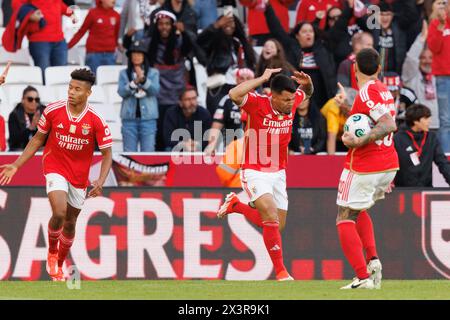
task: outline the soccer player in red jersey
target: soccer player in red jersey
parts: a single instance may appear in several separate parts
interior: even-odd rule
[[[361,137],[356,137],[353,133],[345,132],[342,138],[343,143],[349,148],[340,180],[337,197],[338,213],[336,222],[340,242],[345,255],[357,276],[351,283],[341,289],[372,289],[381,287],[381,273],[382,267],[377,255],[372,221],[367,211],[378,199],[383,199],[385,194],[389,189],[399,167],[398,157],[393,142],[393,134],[396,129],[395,118],[396,111],[393,97],[386,86],[378,80],[378,75],[381,69],[379,54],[373,48],[361,50],[356,57],[355,71],[358,84],[360,89],[352,107],[350,114],[362,113],[368,115],[375,124],[369,133]],[[364,258],[363,247],[366,253]]]
[[[229,95],[233,102],[247,112],[248,116],[244,142],[244,159],[242,164],[241,181],[243,188],[247,193],[254,208],[240,202],[234,194],[229,194],[218,212],[219,219],[232,212],[239,212],[245,215],[247,219],[262,228],[264,242],[275,269],[276,279],[280,281],[293,280],[284,266],[280,231],[285,227],[288,204],[285,169],[287,164],[288,146],[291,137],[292,125],[297,106],[312,95],[313,89],[311,78],[304,73],[296,72],[292,78],[282,74],[276,75],[282,69],[266,69],[261,77],[243,82],[230,90]],[[262,95],[252,92],[273,77],[270,84],[271,96]]]
[[[101,194],[104,183],[112,164],[112,136],[106,123],[87,102],[88,98],[91,93],[91,87],[95,82],[95,75],[87,69],[77,69],[71,73],[71,79],[68,90],[68,99],[49,104],[44,111],[38,123],[38,131],[30,141],[21,155],[14,163],[1,166],[3,170],[0,174],[0,185],[9,183],[19,168],[25,164],[47,140],[43,156],[43,169],[46,180],[46,188],[52,211],[52,216],[48,225],[49,250],[47,262],[48,272],[53,281],[65,281],[62,266],[74,240],[76,221],[86,197],[86,192],[89,182],[88,177],[96,141],[102,154],[101,172],[98,180],[92,182],[92,189],[88,192],[88,197],[95,197]]]

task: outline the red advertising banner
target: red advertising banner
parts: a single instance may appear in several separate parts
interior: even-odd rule
[[[203,279],[258,280],[273,279],[272,264],[266,251],[260,230],[239,214],[232,214],[221,220],[216,219],[216,212],[228,190],[223,189],[163,188],[106,188],[104,196],[87,200],[77,222],[76,238],[65,266],[75,265],[83,279]],[[397,190],[371,209],[377,241],[378,252],[383,263],[383,277],[389,279],[432,279],[450,276],[450,194],[449,190],[434,192],[423,190]],[[295,279],[349,279],[354,275],[341,251],[335,226],[336,208],[336,189],[289,189],[289,210],[286,228],[283,232],[284,259],[287,267]],[[21,280],[49,279],[44,267],[47,253],[47,226],[51,210],[44,188],[7,187],[0,190],[0,279]],[[240,193],[241,200],[245,202],[245,195]]]
[[[127,186],[125,177],[130,177],[133,182],[127,185],[139,186],[145,185],[179,187],[222,187],[215,171],[217,164],[207,164],[202,155],[177,157],[169,155],[114,154],[113,174],[108,181],[110,186]],[[345,156],[296,156],[289,156],[287,172],[287,187],[336,187],[342,170]],[[42,155],[36,155],[17,173],[10,184],[14,186],[44,186],[45,182],[42,172]],[[91,168],[91,177],[95,180],[100,168],[101,155],[97,154],[94,158]],[[2,153],[0,157],[0,165],[12,162],[17,158],[18,154]],[[149,185],[141,182],[145,180],[150,180]],[[151,168],[159,174],[155,175]]]

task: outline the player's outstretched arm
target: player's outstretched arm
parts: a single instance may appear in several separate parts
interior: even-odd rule
[[[20,167],[21,167],[32,157],[33,157],[37,150],[44,145],[47,135],[42,133],[38,131],[29,142],[23,152],[15,162],[11,164],[7,164],[0,166],[0,168],[4,168],[0,173],[0,185],[9,184],[12,178]]]
[[[397,127],[395,121],[392,116],[388,113],[386,113],[378,119],[378,121],[376,124],[367,135],[361,137],[357,137],[353,134],[346,132],[342,135],[342,140],[345,145],[350,148],[357,148],[363,146],[367,144],[384,138],[384,137],[397,130]]]
[[[243,82],[230,90],[229,95],[230,98],[236,105],[241,106],[244,101],[247,94],[263,84],[269,80],[274,73],[278,73],[283,69],[277,68],[275,69],[265,69],[264,73],[260,77]]]
[[[95,197],[101,195],[103,186],[110,170],[112,165],[112,151],[111,147],[109,147],[100,150],[102,154],[102,160],[101,164],[100,175],[98,179],[92,182],[93,190],[92,188],[88,194],[88,197]]]

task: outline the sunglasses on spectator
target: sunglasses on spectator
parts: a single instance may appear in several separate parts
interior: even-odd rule
[[[329,15],[328,20],[334,21],[337,21],[339,19],[340,15],[335,15],[337,16],[330,16]]]
[[[38,97],[35,98],[31,97],[26,97],[26,100],[31,103],[31,102],[35,101],[36,103],[40,103],[40,98]]]

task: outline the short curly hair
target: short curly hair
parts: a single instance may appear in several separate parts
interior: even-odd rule
[[[92,85],[91,86],[95,84],[96,78],[95,74],[90,70],[86,68],[81,68],[83,69],[78,69],[74,70],[71,74],[71,78],[74,80],[76,80],[88,82]]]

